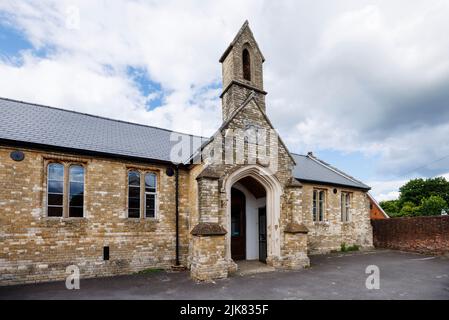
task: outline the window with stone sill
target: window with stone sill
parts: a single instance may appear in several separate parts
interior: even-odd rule
[[[142,218],[155,219],[157,218],[158,201],[157,182],[157,174],[153,172],[141,172],[137,170],[130,170],[128,173],[128,218],[138,219]]]
[[[84,187],[85,183],[84,179],[85,175],[85,171],[83,166],[79,164],[56,162],[52,162],[47,165],[47,188],[46,211],[48,217],[71,218],[80,218],[84,217]]]
[[[324,222],[325,204],[326,191],[324,190],[317,189],[313,190],[313,207],[312,211],[313,221],[316,222]]]

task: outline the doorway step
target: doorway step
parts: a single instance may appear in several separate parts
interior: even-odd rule
[[[244,260],[240,261],[237,261],[238,269],[233,275],[237,275],[242,276],[255,274],[269,272],[274,272],[275,268],[257,260]]]

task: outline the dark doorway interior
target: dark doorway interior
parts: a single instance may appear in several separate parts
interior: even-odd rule
[[[246,207],[245,195],[240,191],[236,189],[232,188],[231,193],[231,255],[233,260],[244,260],[246,257]]]
[[[267,253],[267,222],[266,211],[266,207],[262,207],[264,208],[259,208],[259,214],[258,218],[259,222],[259,260],[262,262],[266,263]]]

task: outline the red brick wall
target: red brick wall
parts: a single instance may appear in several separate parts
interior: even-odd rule
[[[449,252],[449,216],[434,216],[432,217],[396,218],[380,220],[372,220],[374,244],[376,248],[385,248],[424,253],[441,254]]]

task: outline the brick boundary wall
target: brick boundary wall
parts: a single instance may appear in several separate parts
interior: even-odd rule
[[[413,217],[395,218],[380,220],[372,220],[374,246],[377,248],[384,248],[408,251],[430,254],[442,254],[449,253],[449,216],[431,216],[429,217]]]

